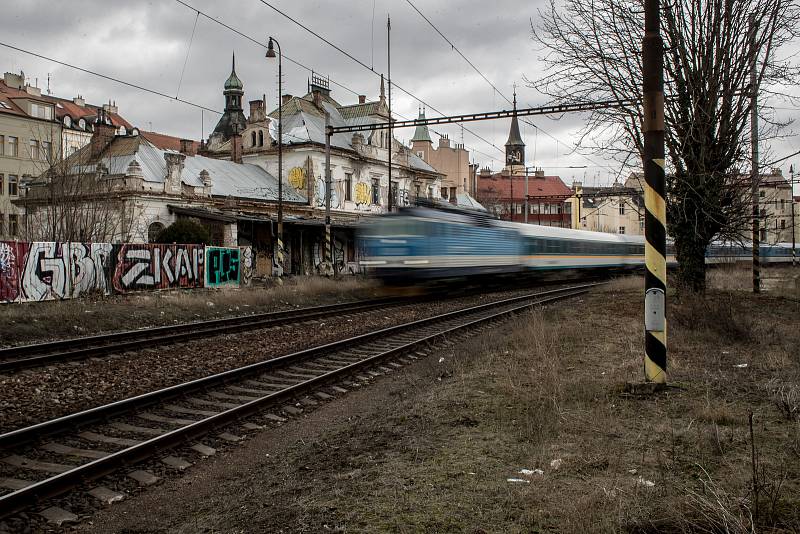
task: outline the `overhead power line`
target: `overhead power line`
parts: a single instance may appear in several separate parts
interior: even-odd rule
[[[2,42],[0,42],[1,46],[51,62],[70,68],[104,79],[156,95],[214,113],[223,114],[220,111],[174,96],[130,82],[81,67],[59,60],[28,50]]]
[[[479,70],[475,64],[466,57],[450,39],[441,32],[435,24],[412,3],[411,0],[405,0],[450,46],[452,50],[459,54],[469,66],[485,80],[492,88],[499,95],[510,104],[513,104],[512,100],[510,99],[499,89]],[[522,119],[523,122],[537,129],[558,143],[559,143],[569,148],[569,144],[564,143],[554,136],[531,121],[526,119]],[[579,154],[583,158],[597,166],[602,167],[609,167],[611,166],[599,164],[587,156]],[[528,104],[529,108],[532,105]]]
[[[306,26],[294,18],[269,3],[265,0],[258,0],[263,4],[294,23],[361,66],[379,77],[381,74],[368,65],[340,47],[336,45],[315,31]],[[445,114],[436,108],[394,82],[391,83],[394,87],[440,115],[445,116]],[[467,132],[486,143],[486,144],[503,153],[505,151],[496,145],[473,131],[465,128]]]
[[[198,9],[182,0],[175,0],[180,4],[195,12],[198,16],[202,16],[207,19],[221,26],[251,42],[261,47],[266,49],[267,45],[247,34],[213,16]],[[314,69],[293,58],[283,54],[283,58],[303,69],[312,72],[319,72]],[[329,82],[357,96],[362,94],[332,79]],[[399,89],[415,99],[436,111],[433,107],[415,97],[403,90],[393,82],[393,86]],[[473,147],[467,147],[472,151],[493,159],[492,156]],[[495,148],[498,148],[473,132],[470,132],[478,138],[489,144]],[[399,113],[395,112],[396,115],[406,120],[410,120],[410,118]],[[273,8],[281,14],[294,21],[291,17],[278,10]],[[441,132],[431,129],[436,135],[443,136]],[[373,73],[378,74],[371,68],[369,68]],[[329,42],[323,38],[324,42]]]

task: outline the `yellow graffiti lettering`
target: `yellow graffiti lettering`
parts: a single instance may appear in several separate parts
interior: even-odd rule
[[[305,170],[301,167],[295,167],[290,169],[288,177],[289,184],[293,186],[296,189],[300,190],[304,190],[306,186],[306,177]]]
[[[370,186],[363,182],[358,182],[355,187],[355,202],[358,204],[369,204],[370,200]]]

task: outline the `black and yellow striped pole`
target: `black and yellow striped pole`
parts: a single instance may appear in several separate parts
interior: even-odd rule
[[[664,121],[663,42],[660,33],[660,9],[659,0],[645,0],[645,33],[643,41],[643,128],[644,144],[643,163],[645,182],[645,261],[646,265],[645,286],[645,351],[644,368],[646,381],[661,384],[666,383],[666,283],[667,279],[666,264],[666,227]]]

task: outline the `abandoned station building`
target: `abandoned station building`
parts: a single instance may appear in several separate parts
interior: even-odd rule
[[[304,97],[282,96],[283,142],[283,204],[285,260],[281,267],[274,264],[277,241],[278,180],[277,109],[267,114],[266,98],[249,101],[249,117],[243,110],[244,85],[235,72],[235,59],[223,89],[226,109],[208,139],[197,142],[133,128],[123,132],[108,126],[101,116],[94,127],[90,143],[67,158],[63,164],[32,183],[28,194],[15,203],[27,212],[26,224],[46,229],[59,217],[51,200],[55,191],[86,213],[96,212],[106,223],[74,221],[86,227],[73,230],[71,239],[117,242],[148,242],[175,219],[189,217],[209,227],[215,244],[253,246],[256,276],[270,276],[280,267],[281,272],[297,274],[314,273],[322,261],[325,239],[325,127],[326,113],[332,126],[388,124],[389,116],[383,81],[376,102],[360,95],[358,104],[342,105],[332,98],[329,80],[313,75]],[[386,212],[390,193],[388,155],[392,150],[392,203],[396,206],[410,205],[415,198],[437,198],[442,186],[442,174],[381,128],[363,133],[333,135],[331,146],[331,216],[334,245],[334,266],[339,273],[358,271],[355,228],[364,216]]]

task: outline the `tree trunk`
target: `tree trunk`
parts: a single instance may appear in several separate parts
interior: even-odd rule
[[[693,232],[684,232],[675,236],[674,244],[678,263],[677,282],[679,289],[685,289],[692,292],[701,293],[705,291],[706,283],[705,275],[706,269],[705,254],[708,244],[706,239]]]

